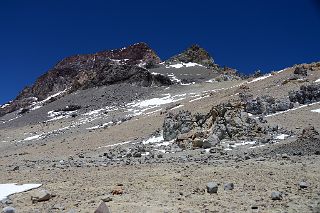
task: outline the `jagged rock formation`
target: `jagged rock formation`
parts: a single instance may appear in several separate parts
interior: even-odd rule
[[[245,111],[247,112],[255,115],[264,114],[264,115],[274,113],[281,111],[284,111],[290,109],[294,107],[294,104],[288,100],[287,99],[279,100],[267,95],[268,96],[262,96],[255,99],[248,99],[244,101],[245,103]]]
[[[258,140],[268,138],[268,139],[279,130],[275,127],[270,127],[264,123],[266,121],[258,121],[250,117],[244,109],[245,107],[242,103],[238,102],[233,103],[229,102],[227,103],[213,106],[209,113],[205,115],[197,114],[193,115],[189,112],[183,111],[175,115],[173,114],[169,114],[164,121],[163,127],[164,139],[169,140],[175,139],[179,146],[183,148],[208,147],[208,148],[217,145],[222,139],[238,141],[239,140],[247,140],[245,141]]]
[[[209,53],[198,45],[193,45],[187,49],[183,52],[179,54],[172,57],[165,62],[170,63],[178,63],[180,62],[187,63],[191,62],[199,64],[209,68],[212,68],[217,66],[214,62],[213,58],[211,57]]]
[[[289,98],[291,102],[297,102],[301,104],[306,104],[320,101],[320,84],[312,84],[307,86],[303,85],[301,86],[299,91],[293,91],[289,93]]]

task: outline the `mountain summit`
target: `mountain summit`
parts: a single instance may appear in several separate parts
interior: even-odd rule
[[[209,68],[215,67],[216,65],[214,62],[214,60],[207,51],[196,44],[193,45],[181,53],[172,57],[171,58],[167,60],[167,62],[172,63],[180,62],[185,63],[190,63],[190,62],[199,64]]]

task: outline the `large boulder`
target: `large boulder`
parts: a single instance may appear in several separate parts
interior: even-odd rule
[[[174,139],[180,134],[188,133],[192,128],[193,124],[192,120],[192,116],[190,112],[188,111],[180,111],[179,113],[175,115],[171,113],[167,114],[163,124],[163,132],[164,140],[167,141]]]
[[[279,111],[284,111],[290,109],[294,107],[293,103],[286,99],[278,99],[278,100],[270,96],[261,96],[263,97],[258,97],[255,99],[247,99],[245,102],[245,111],[252,114],[256,115],[265,114],[275,113]]]

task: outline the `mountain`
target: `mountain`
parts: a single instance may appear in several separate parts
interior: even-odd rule
[[[73,56],[63,60],[38,79],[33,86],[24,90],[16,100],[0,106],[3,115],[0,119],[0,208],[5,212],[13,208],[20,212],[132,212],[302,212],[310,213],[319,212],[320,146],[320,62],[301,64],[265,74],[258,73],[241,79],[234,69],[217,65],[204,49],[194,46],[180,54],[162,62],[146,44],[140,43],[123,49],[101,52],[98,60],[95,54]]]
[[[160,63],[161,61],[154,51],[144,43],[138,43],[125,48],[100,52],[93,54],[71,56],[56,64],[53,68],[43,75],[39,77],[31,87],[24,88],[13,102],[7,107],[3,109],[0,109],[0,116],[29,106],[35,101],[41,101],[56,93],[67,90],[67,92],[73,92],[79,89],[86,89],[99,86],[116,84],[120,82],[126,82],[143,86],[160,85],[170,85],[171,83],[169,79],[162,76],[154,76],[142,67],[149,63]]]
[[[164,63],[167,66],[165,70],[157,70],[153,69],[163,66],[160,57],[145,43],[141,42],[124,48],[99,52],[94,54],[77,55],[68,57],[59,62],[50,70],[38,78],[32,86],[24,88],[15,99],[7,107],[0,109],[0,116],[19,110],[24,109],[28,110],[37,102],[46,100],[45,103],[61,97],[66,93],[71,93],[76,91],[90,88],[122,83],[127,83],[134,84],[146,87],[154,86],[169,85],[172,83],[191,82],[198,80],[195,78],[187,79],[182,75],[178,81],[170,75],[168,71],[176,73],[175,69],[169,69],[186,62],[186,67],[202,66],[209,70],[197,73],[202,79],[208,78],[207,81],[214,77],[215,73],[224,74],[224,79],[227,80],[233,76],[237,76],[236,71],[228,68],[228,73],[215,64],[212,58],[207,51],[197,45],[193,45],[182,53],[172,57]],[[195,71],[192,69],[190,75],[196,75]],[[152,72],[156,72],[161,75],[152,75]],[[232,74],[230,70],[234,71]]]

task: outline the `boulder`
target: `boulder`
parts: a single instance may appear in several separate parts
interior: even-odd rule
[[[271,199],[274,200],[282,200],[282,193],[277,191],[273,192],[271,194]]]

